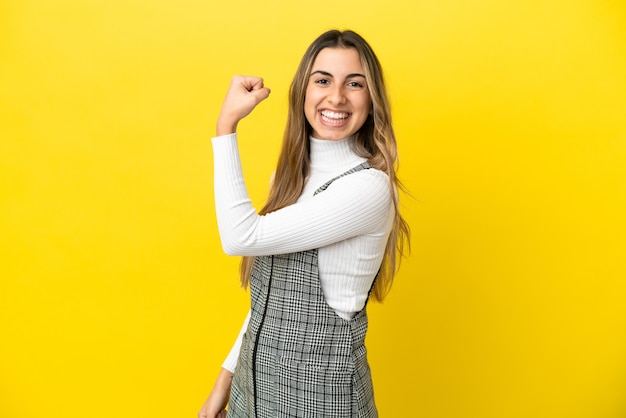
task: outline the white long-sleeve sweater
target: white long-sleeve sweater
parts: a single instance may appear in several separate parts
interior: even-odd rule
[[[295,204],[262,216],[258,215],[248,196],[242,173],[236,133],[213,138],[214,164],[214,187],[216,211],[221,241],[225,252],[231,255],[257,256],[295,252],[317,248],[320,280],[327,303],[342,318],[349,319],[363,308],[373,280],[380,266],[393,220],[394,212],[387,174],[377,169],[363,170],[335,180],[328,189],[314,197],[314,191],[326,182],[365,161],[351,150],[349,139],[332,141],[310,138],[310,172],[301,196]],[[242,340],[249,318],[249,312],[238,337],[222,367],[234,372]]]

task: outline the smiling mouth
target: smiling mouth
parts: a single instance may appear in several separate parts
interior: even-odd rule
[[[323,122],[330,124],[340,124],[348,119],[351,113],[343,112],[336,112],[325,110],[321,110],[320,115]]]

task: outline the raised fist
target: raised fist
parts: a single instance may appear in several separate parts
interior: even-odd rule
[[[217,124],[217,135],[223,135],[235,132],[238,122],[250,113],[258,104],[269,96],[270,90],[264,86],[262,78],[250,76],[234,76],[231,81],[230,85],[225,98],[223,102]]]

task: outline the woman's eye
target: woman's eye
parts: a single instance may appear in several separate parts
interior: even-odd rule
[[[364,86],[361,83],[354,81],[348,83],[348,86],[357,88],[361,88]]]
[[[321,84],[324,85],[329,84],[329,80],[325,79],[320,79],[316,81],[317,84]]]

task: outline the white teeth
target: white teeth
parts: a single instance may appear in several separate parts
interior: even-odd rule
[[[323,111],[322,110],[321,115],[324,120],[328,122],[337,122],[345,119],[348,118],[349,114],[344,112]]]

